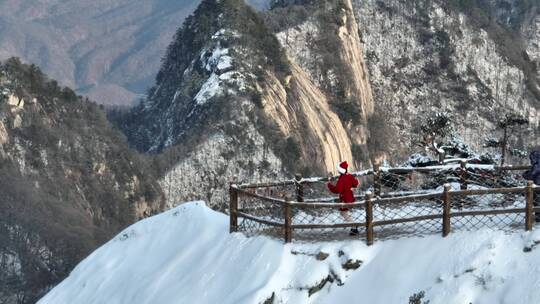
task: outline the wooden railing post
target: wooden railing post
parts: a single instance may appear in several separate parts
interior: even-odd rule
[[[380,163],[376,162],[373,164],[374,180],[374,188],[375,196],[380,196],[381,192],[381,180]]]
[[[285,243],[290,243],[292,240],[292,226],[291,228],[292,222],[292,203],[289,197],[287,200],[284,205],[284,239]]]
[[[302,183],[301,184],[302,177],[300,174],[296,174],[295,177],[295,178],[296,198],[297,202],[304,202],[304,187]]]
[[[533,183],[532,181],[528,181],[526,188],[526,199],[525,220],[525,229],[526,231],[530,231],[532,230],[533,222],[533,207],[534,203],[533,202],[534,198],[533,187]]]
[[[467,188],[467,174],[466,161],[462,160],[460,163],[460,171],[459,175],[460,179],[460,190],[466,190]]]
[[[451,187],[448,183],[444,185],[444,190],[442,195],[443,201],[443,227],[442,236],[445,237],[450,233],[450,210],[451,202],[450,191]]]
[[[366,242],[368,246],[372,245],[374,240],[373,229],[373,201],[372,203],[373,194],[370,192],[366,192],[365,201],[366,220],[365,224],[366,232]]]
[[[440,165],[443,165],[444,164],[445,156],[445,152],[438,152],[438,161]]]
[[[238,230],[238,193],[236,190],[236,184],[232,181],[229,186],[229,190],[230,200],[229,204],[230,220],[230,233],[237,232]]]

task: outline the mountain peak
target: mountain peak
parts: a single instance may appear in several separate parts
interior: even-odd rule
[[[156,116],[159,123],[154,122],[149,133],[147,126],[136,124],[127,128],[139,129],[128,133],[140,150],[159,151],[178,142],[187,135],[194,119],[208,114],[204,107],[227,96],[246,96],[254,91],[256,78],[252,68],[265,69],[273,66],[282,76],[289,71],[286,59],[276,38],[265,26],[257,12],[240,0],[204,0],[178,31],[169,47],[161,69],[156,78],[156,84],[149,92],[149,98],[133,111],[135,116],[144,115]],[[167,119],[160,119],[165,115]]]

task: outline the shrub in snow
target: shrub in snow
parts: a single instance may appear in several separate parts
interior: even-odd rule
[[[417,134],[420,136],[419,143],[427,149],[433,150],[440,153],[437,143],[443,141],[454,132],[452,117],[446,113],[437,112],[435,113],[429,114],[423,117],[417,126]]]
[[[409,304],[429,304],[430,301],[429,300],[425,301],[422,301],[425,296],[425,292],[424,291],[420,291],[420,292],[414,294],[410,297],[409,298]]]

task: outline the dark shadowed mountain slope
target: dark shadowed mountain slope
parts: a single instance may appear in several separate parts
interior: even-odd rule
[[[163,202],[161,190],[150,173],[145,168],[143,160],[135,153],[129,150],[121,133],[113,129],[97,105],[76,95],[72,90],[58,86],[56,82],[46,78],[36,66],[23,65],[17,59],[11,59],[0,65],[0,264],[0,303],[34,303],[37,297],[63,279],[80,260],[124,227],[137,220],[162,210]]]

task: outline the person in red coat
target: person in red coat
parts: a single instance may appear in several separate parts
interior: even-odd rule
[[[352,175],[348,173],[348,163],[345,161],[340,163],[337,167],[340,177],[335,185],[330,182],[329,181],[327,185],[329,190],[333,193],[339,194],[340,202],[347,203],[355,203],[355,198],[352,189],[358,187],[359,181]],[[352,219],[349,213],[349,208],[340,208],[340,212],[342,216],[346,222],[352,222]],[[352,235],[356,235],[359,233],[358,228],[352,228],[350,234]]]

